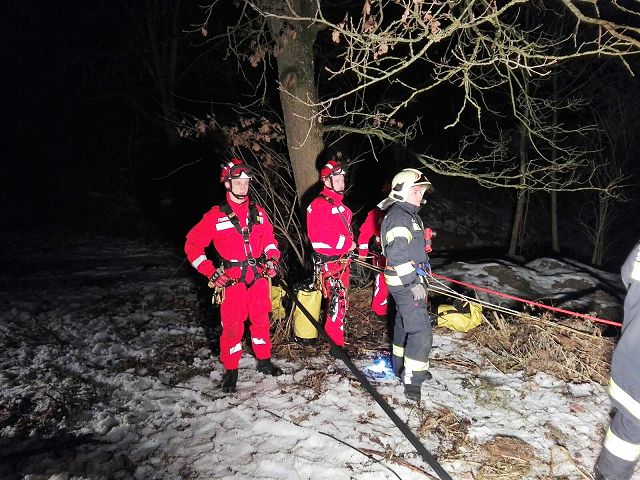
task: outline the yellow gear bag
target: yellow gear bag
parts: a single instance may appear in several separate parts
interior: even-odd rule
[[[321,290],[312,290],[301,288],[296,295],[298,300],[312,316],[317,321],[319,321],[322,296]],[[296,306],[293,313],[294,331],[294,335],[301,339],[314,339],[318,337],[318,332],[314,325],[310,322],[305,314]]]
[[[271,302],[272,310],[271,316],[272,320],[283,320],[286,316],[286,312],[283,306],[283,299],[286,295],[286,294],[283,288],[279,286],[270,285],[270,298]]]
[[[482,308],[481,304],[469,302],[468,305],[470,311],[467,313],[461,312],[452,305],[442,304],[438,306],[438,326],[450,329],[451,330],[465,333],[481,324],[483,319]]]

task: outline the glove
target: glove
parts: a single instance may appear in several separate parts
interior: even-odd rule
[[[368,255],[369,253],[370,252],[366,249],[359,249],[358,251],[357,258],[362,261],[364,261]]]
[[[418,283],[418,284],[414,285],[410,290],[415,301],[425,300],[427,296],[427,294],[426,290],[422,284]]]
[[[431,274],[431,268],[429,263],[427,262],[421,262],[416,268],[416,273],[420,276],[426,276]]]
[[[214,273],[209,280],[208,286],[211,288],[222,288],[226,286],[229,282],[231,280],[229,276],[224,272],[224,268],[221,266],[216,269]]]
[[[432,238],[436,236],[436,232],[429,228],[426,228],[424,231],[426,245],[425,246],[425,250],[428,254],[432,252]]]
[[[270,278],[274,278],[277,274],[277,265],[278,267],[277,259],[273,258],[267,261],[265,265],[265,271],[266,275]]]

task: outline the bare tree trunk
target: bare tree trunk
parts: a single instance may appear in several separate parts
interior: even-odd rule
[[[524,124],[520,122],[520,128],[519,153],[520,159],[521,187],[518,191],[515,213],[512,228],[510,244],[508,254],[511,257],[516,257],[521,250],[524,227],[524,215],[526,203],[528,197],[525,182],[525,178],[524,174],[526,169],[527,153],[527,132]]]
[[[550,199],[551,203],[550,208],[550,223],[551,235],[552,251],[556,254],[560,254],[560,247],[558,227],[558,218],[557,191],[552,190],[550,194]],[[551,161],[554,166],[557,160],[557,150],[556,145],[557,135],[557,131],[554,127],[552,135]],[[553,103],[555,106],[558,96],[558,74],[554,74],[553,81]],[[558,124],[558,111],[555,107],[552,111],[552,123],[554,126]],[[555,171],[552,175],[553,183],[555,183]]]
[[[153,68],[151,72],[156,84],[160,98],[163,126],[165,137],[169,145],[174,146],[178,143],[178,135],[175,126],[172,122],[175,114],[175,103],[173,95],[176,79],[179,19],[180,5],[179,0],[173,4],[159,4],[157,0],[153,1],[148,0],[146,4],[147,27],[153,62]]]
[[[318,182],[317,158],[324,148],[322,125],[318,121],[318,113],[315,106],[319,102],[315,82],[315,64],[313,46],[318,31],[316,26],[288,21],[288,25],[294,25],[295,35],[283,33],[283,20],[270,16],[268,23],[273,38],[280,39],[279,43],[280,49],[277,60],[280,88],[280,97],[283,110],[289,156],[292,166],[298,199],[301,199],[307,190]],[[290,2],[299,13],[304,12],[316,7],[315,1],[304,0]]]

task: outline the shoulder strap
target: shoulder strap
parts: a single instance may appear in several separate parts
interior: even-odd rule
[[[337,210],[341,220],[351,236],[353,236],[353,231],[351,226],[346,220],[346,219],[338,207]],[[334,200],[326,195],[320,192],[319,197],[322,198],[328,202],[332,207],[336,205]]]

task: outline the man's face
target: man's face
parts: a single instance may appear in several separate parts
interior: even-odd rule
[[[345,175],[334,175],[334,176],[326,178],[324,182],[327,187],[332,189],[337,192],[340,193],[344,192],[345,188]]]
[[[248,195],[250,180],[248,179],[231,179],[228,183],[230,184],[230,188],[231,198],[238,203],[240,203],[244,200],[244,196]]]
[[[409,190],[407,201],[409,203],[416,206],[421,206],[423,197],[426,191],[426,186],[422,185],[414,186]]]

